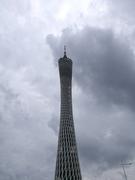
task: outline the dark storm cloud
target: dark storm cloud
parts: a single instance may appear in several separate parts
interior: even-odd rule
[[[80,31],[75,34],[69,30],[65,30],[62,35],[60,39],[52,36],[48,36],[48,41],[52,48],[55,58],[58,57],[59,52],[56,50],[62,48],[63,44],[67,44],[69,50],[69,56],[71,56],[74,62],[75,68],[74,67],[75,73],[75,78],[77,82],[81,87],[84,91],[88,91],[92,90],[96,97],[100,100],[105,103],[113,103],[130,106],[130,107],[134,108],[135,104],[135,78],[134,80],[135,73],[135,69],[134,56],[132,51],[128,45],[120,37],[116,37],[111,30],[105,30],[90,28],[88,27]]]
[[[135,124],[134,118],[135,96],[135,82],[134,78],[135,74],[135,66],[133,53],[126,41],[119,36],[114,34],[111,30],[100,29],[96,28],[85,27],[84,29],[74,32],[69,29],[64,30],[61,36],[57,37],[52,35],[48,36],[47,40],[51,48],[54,55],[54,59],[58,59],[62,54],[63,45],[67,44],[67,53],[69,57],[73,59],[74,67],[74,79],[77,84],[80,94],[77,101],[75,103],[76,109],[76,117],[78,123],[77,127],[79,136],[79,150],[83,167],[87,168],[93,164],[101,171],[110,168],[119,166],[121,160],[127,161],[134,158],[135,142],[134,126]],[[76,96],[77,91],[74,95]]]

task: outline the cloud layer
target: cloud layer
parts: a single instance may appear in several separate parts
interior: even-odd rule
[[[58,68],[57,63],[58,58],[63,55],[63,47],[66,43],[68,56],[73,59],[74,68],[73,71],[73,97],[74,117],[78,146],[83,178],[85,180],[91,179],[95,180],[99,179],[103,180],[108,179],[114,180],[123,178],[120,163],[121,160],[128,161],[133,161],[135,148],[135,135],[134,130],[135,122],[134,107],[135,90],[134,77],[135,73],[134,66],[134,0],[125,1],[88,0],[78,3],[78,0],[51,1],[39,0],[1,0],[0,5],[0,109],[0,180],[43,180],[51,180],[54,176],[59,120],[59,103],[60,101]],[[130,167],[128,173],[130,179],[134,180],[134,170]]]

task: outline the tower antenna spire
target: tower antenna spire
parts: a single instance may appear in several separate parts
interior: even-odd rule
[[[64,45],[64,57],[67,57],[66,52],[66,45]]]

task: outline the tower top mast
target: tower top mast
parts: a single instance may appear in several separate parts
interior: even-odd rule
[[[66,45],[64,45],[64,57],[68,58],[67,57],[66,52]]]

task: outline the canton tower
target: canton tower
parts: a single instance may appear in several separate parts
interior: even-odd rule
[[[66,47],[64,47],[64,54],[63,58],[60,58],[58,62],[59,66],[60,83],[61,87],[61,104],[60,123],[59,134],[58,145],[57,156],[56,165],[55,176],[55,180],[82,180],[80,168],[78,155],[77,148],[75,133],[73,117],[72,106],[72,60],[67,57],[66,52]]]

